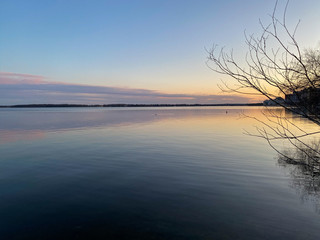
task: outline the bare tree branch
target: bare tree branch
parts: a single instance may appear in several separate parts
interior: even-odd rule
[[[260,19],[259,22],[262,32],[260,36],[244,34],[247,47],[247,53],[243,61],[239,61],[234,58],[233,50],[227,52],[224,47],[219,49],[217,45],[213,45],[211,49],[207,50],[208,56],[207,64],[213,71],[235,80],[231,84],[225,80],[218,86],[224,91],[237,93],[263,96],[270,102],[278,106],[291,113],[309,120],[319,127],[311,132],[296,124],[288,118],[271,111],[267,111],[264,115],[264,120],[251,117],[261,126],[256,128],[256,133],[245,132],[247,134],[265,139],[268,143],[282,158],[286,158],[293,163],[301,163],[319,174],[320,144],[316,144],[308,142],[311,136],[318,137],[320,131],[320,49],[314,49],[302,50],[296,39],[296,35],[300,20],[295,25],[293,31],[290,31],[287,25],[286,18],[289,1],[287,1],[283,11],[282,21],[276,16],[278,5],[278,0],[270,17],[270,24],[264,24]],[[273,143],[280,140],[285,141],[295,150],[290,156],[279,150]]]

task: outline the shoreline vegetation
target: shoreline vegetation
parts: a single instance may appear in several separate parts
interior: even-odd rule
[[[109,108],[116,107],[198,107],[219,106],[263,106],[263,103],[247,103],[245,104],[91,104],[93,105],[87,104],[30,104],[8,105],[0,105],[0,108],[62,108],[89,107],[105,107]]]

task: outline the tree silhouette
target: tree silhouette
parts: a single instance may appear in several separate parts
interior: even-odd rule
[[[264,112],[266,120],[255,119],[263,125],[257,128],[257,132],[248,134],[264,138],[270,145],[274,149],[278,152],[280,156],[288,162],[307,166],[313,175],[320,175],[320,149],[319,144],[313,144],[309,141],[311,136],[317,137],[320,132],[320,117],[319,113],[320,99],[320,49],[312,49],[302,50],[295,37],[300,20],[291,31],[286,22],[286,15],[288,4],[287,0],[281,21],[276,15],[277,6],[278,2],[276,2],[273,13],[270,16],[270,23],[266,25],[259,21],[262,31],[261,35],[258,36],[245,34],[245,42],[248,48],[244,61],[236,61],[232,50],[228,52],[223,48],[214,45],[212,49],[208,50],[208,66],[217,73],[227,76],[233,80],[231,84],[225,80],[220,87],[223,91],[237,93],[263,96],[270,101],[286,110],[311,121],[316,124],[317,128],[316,130],[309,131],[297,125],[283,114],[279,114],[267,109]],[[287,154],[293,151],[284,151],[280,149],[274,143],[278,140],[286,141],[289,145],[289,149],[294,149],[294,154]],[[278,101],[282,98],[286,100]]]

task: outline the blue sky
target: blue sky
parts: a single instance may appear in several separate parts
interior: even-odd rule
[[[113,103],[117,102],[138,103],[172,103],[181,102],[193,103],[197,102],[210,103],[254,101],[241,96],[222,96],[217,86],[222,77],[209,70],[205,63],[207,55],[205,48],[210,48],[213,43],[235,49],[241,60],[245,52],[244,30],[249,33],[260,33],[259,18],[268,23],[268,15],[272,12],[275,1],[236,0],[214,1],[199,0],[143,1],[135,0],[119,1],[53,1],[31,1],[1,0],[0,5],[0,72],[0,104],[69,102],[76,103]],[[288,24],[292,26],[301,18],[297,37],[302,47],[319,47],[320,33],[318,29],[320,18],[320,0],[291,0],[288,9]],[[98,86],[108,89],[112,89],[112,93],[91,92]],[[280,0],[278,9],[280,14],[286,1]],[[87,92],[82,90],[87,86]],[[53,90],[52,85],[57,86]],[[141,93],[138,98],[137,92]]]

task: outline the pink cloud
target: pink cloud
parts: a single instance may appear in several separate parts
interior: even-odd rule
[[[166,103],[171,104],[182,103],[186,103],[190,104],[199,103],[213,104],[218,103],[243,103],[256,102],[254,99],[247,96],[233,95],[224,95],[216,94],[208,95],[186,94],[180,94],[168,93],[147,89],[124,88],[108,86],[98,86],[46,81],[45,77],[37,75],[12,73],[6,72],[0,72],[0,105],[9,104],[53,103],[70,103],[93,104],[126,103],[134,103],[153,104]]]
[[[49,82],[45,81],[45,77],[39,75],[23,74],[7,72],[0,72],[0,84],[45,84]]]

